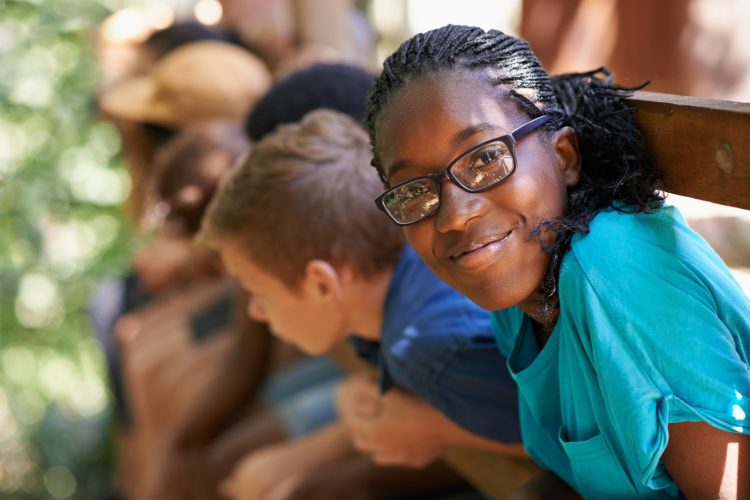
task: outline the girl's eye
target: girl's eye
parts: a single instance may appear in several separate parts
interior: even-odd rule
[[[409,185],[405,195],[407,199],[412,199],[420,197],[426,193],[426,187],[422,184]]]
[[[506,148],[496,145],[489,145],[474,153],[471,157],[469,166],[473,169],[480,169],[489,166],[495,165],[502,160],[505,154]]]

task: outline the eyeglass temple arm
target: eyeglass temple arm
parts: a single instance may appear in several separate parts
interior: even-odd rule
[[[509,135],[514,141],[514,143],[517,142],[529,133],[545,123],[552,118],[548,115],[542,115],[532,120],[512,131]]]

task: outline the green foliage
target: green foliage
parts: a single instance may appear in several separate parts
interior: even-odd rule
[[[99,278],[127,267],[131,237],[120,208],[128,188],[127,175],[119,160],[119,135],[110,125],[96,120],[94,103],[98,74],[94,53],[95,27],[111,11],[106,2],[89,0],[0,1],[0,220],[0,498],[103,498],[112,485],[112,462],[108,439],[109,406],[103,358],[89,328],[85,309]]]

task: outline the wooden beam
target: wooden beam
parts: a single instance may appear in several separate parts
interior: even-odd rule
[[[636,117],[648,145],[665,174],[665,185],[668,192],[750,210],[750,104],[734,102],[647,92],[636,92],[630,101],[638,110]]]

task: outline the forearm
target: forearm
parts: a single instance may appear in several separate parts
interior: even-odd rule
[[[526,457],[522,445],[499,443],[477,435],[465,430],[427,402],[400,389],[393,389],[380,397],[375,383],[353,377],[343,384],[339,394],[339,410],[358,450],[372,455],[373,460],[380,465],[404,465],[412,467],[423,467],[448,450],[460,448],[488,449],[494,453],[517,457]]]
[[[315,467],[334,463],[356,455],[349,436],[343,426],[338,422],[334,422],[322,428],[296,440],[279,442],[270,446],[263,446],[271,443],[256,443],[254,456],[267,454],[268,450],[283,450],[289,471],[306,470]],[[240,456],[249,454],[253,449],[245,449],[243,453],[238,453],[243,444],[247,445],[249,433],[244,437],[234,432],[231,436],[223,436],[221,440],[231,446],[235,453]],[[270,427],[261,432],[256,434],[260,437],[268,437]]]
[[[477,448],[486,450],[506,456],[524,458],[529,457],[521,443],[505,443],[489,439],[470,432],[464,429],[449,420],[444,429],[446,448],[467,447]]]
[[[176,425],[172,440],[176,446],[186,448],[204,447],[232,422],[247,407],[264,378],[267,368],[268,352],[270,348],[270,338],[264,325],[252,325],[245,329],[233,332],[234,341],[219,369],[211,381],[186,414],[184,419]]]
[[[342,426],[335,422],[300,439],[279,443],[261,448],[243,458],[235,467],[230,477],[224,484],[223,493],[234,498],[285,498],[311,471],[336,469],[340,463],[355,456],[351,443]]]
[[[521,443],[505,443],[486,438],[465,429],[454,422],[437,410],[434,410],[429,426],[438,432],[445,449],[471,447],[486,450],[499,454],[512,457],[529,458]]]
[[[236,464],[245,456],[263,447],[284,441],[287,437],[282,421],[276,414],[268,410],[261,410],[250,417],[241,420],[214,440],[207,449],[207,462],[212,470],[220,477],[224,477],[228,475]]]
[[[297,441],[300,445],[300,452],[307,453],[317,457],[316,461],[323,462],[331,462],[355,455],[356,452],[352,444],[351,438],[348,432],[344,426],[340,421],[336,421]]]

